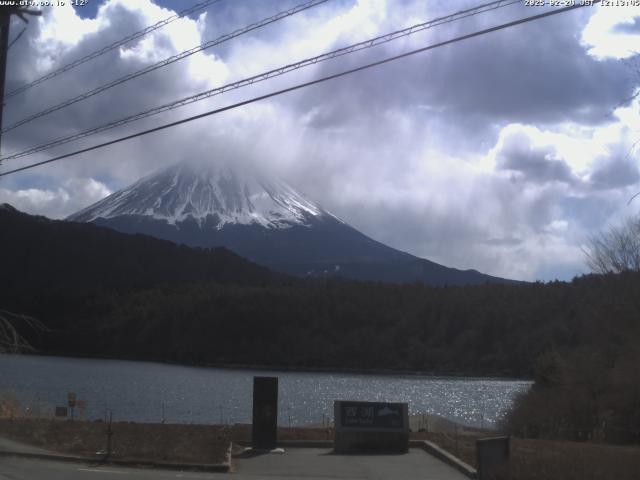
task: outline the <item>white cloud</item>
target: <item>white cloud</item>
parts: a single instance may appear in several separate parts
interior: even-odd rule
[[[640,16],[640,6],[614,5],[616,6],[599,6],[596,13],[592,15],[582,34],[582,41],[589,50],[589,54],[599,59],[614,58],[619,59],[628,58],[640,53],[640,32],[637,28],[634,32],[625,32],[625,26],[630,27]]]
[[[76,45],[82,42],[83,38],[87,35],[109,27],[109,21],[103,17],[92,19],[81,19],[69,3],[64,7],[51,8],[47,9],[47,14],[39,18],[40,32],[39,36],[33,40],[34,46],[38,53],[35,63],[37,74],[41,75],[52,69],[61,55]]]
[[[112,193],[105,185],[93,179],[84,179],[74,178],[66,181],[59,187],[55,189],[46,189],[30,188],[14,190],[0,187],[0,203],[8,203],[20,210],[28,213],[44,215],[51,218],[63,218],[80,209],[103,198]]]

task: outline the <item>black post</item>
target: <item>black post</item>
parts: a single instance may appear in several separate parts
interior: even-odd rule
[[[110,412],[109,415],[109,420],[107,432],[107,450],[105,460],[106,460],[110,459],[112,451],[112,445],[111,447],[112,442],[111,440],[113,435],[112,426],[112,412]]]
[[[278,377],[254,377],[253,396],[252,444],[254,449],[267,450],[272,450],[276,448],[277,444],[278,395]]]

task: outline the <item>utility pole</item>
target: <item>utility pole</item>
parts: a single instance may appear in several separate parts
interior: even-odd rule
[[[0,9],[0,130],[2,129],[3,121],[4,96],[5,88],[5,80],[9,35],[11,11],[12,6],[9,9],[5,8]],[[0,154],[1,152],[1,133],[0,131]]]
[[[31,10],[18,6],[20,5],[16,0],[12,5],[8,5],[0,6],[0,130],[2,130],[4,101],[7,55],[9,44],[9,35],[11,15],[15,14],[26,23],[29,23],[24,15],[41,15],[41,11]],[[2,134],[0,131],[0,155],[1,153],[1,140]]]

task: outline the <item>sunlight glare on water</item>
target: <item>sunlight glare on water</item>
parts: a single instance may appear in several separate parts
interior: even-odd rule
[[[279,424],[286,425],[318,424],[333,417],[333,400],[355,400],[408,402],[410,414],[432,413],[471,426],[492,427],[510,405],[515,395],[528,389],[532,382],[517,380],[412,376],[370,375],[339,373],[287,372],[191,367],[144,362],[37,356],[0,355],[0,395],[14,395],[23,408],[41,415],[50,415],[55,406],[65,406],[68,392],[75,392],[87,405],[84,417],[88,419],[104,418],[107,411],[113,411],[114,420],[160,422],[163,418],[169,423],[247,423],[251,421],[252,380],[254,376],[279,376]]]

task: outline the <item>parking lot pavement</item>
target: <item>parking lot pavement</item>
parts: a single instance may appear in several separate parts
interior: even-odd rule
[[[359,479],[380,480],[384,479],[403,480],[466,480],[466,476],[422,450],[412,448],[408,454],[392,455],[342,455],[334,454],[331,449],[294,448],[286,450],[285,454],[267,454],[251,457],[234,459],[236,473],[232,476],[240,480],[267,479],[285,479],[300,478],[312,480],[339,479]]]

